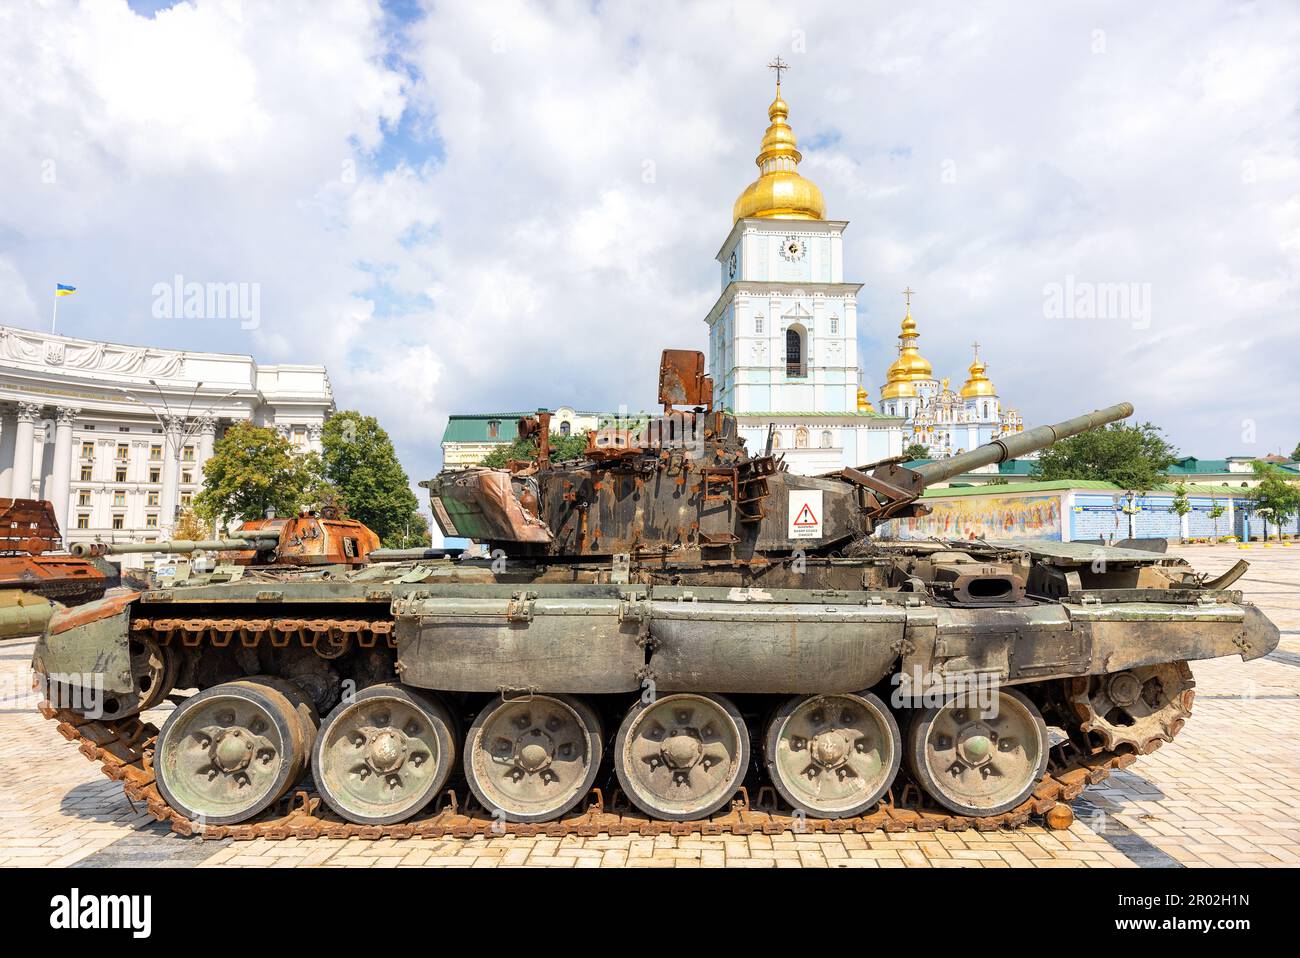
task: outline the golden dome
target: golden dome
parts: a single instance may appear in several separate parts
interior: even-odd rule
[[[797,172],[797,166],[803,157],[798,150],[794,133],[788,122],[788,106],[781,96],[779,80],[775,98],[769,108],[770,123],[755,161],[760,170],[760,176],[742,192],[733,206],[733,222],[748,217],[819,220],[824,218],[824,201],[820,188]]]
[[[969,378],[960,390],[960,395],[965,398],[970,398],[997,395],[995,386],[986,376],[987,365],[980,358],[977,345],[975,349],[975,355],[974,360],[968,368]]]
[[[899,339],[902,344],[902,350],[894,365],[902,371],[911,382],[933,379],[932,366],[920,353],[915,341],[919,338],[916,321],[911,316],[909,307],[903,320]]]
[[[890,366],[887,375],[887,382],[881,391],[881,400],[888,399],[915,397],[917,393],[915,387],[900,367],[901,355],[899,360]]]
[[[872,413],[875,411],[869,399],[868,389],[860,385],[857,390],[856,401],[857,411],[860,413]]]

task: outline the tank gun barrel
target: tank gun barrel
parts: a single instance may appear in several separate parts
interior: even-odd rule
[[[869,474],[859,469],[844,469],[830,475],[847,480],[861,487],[862,506],[871,525],[896,517],[924,515],[930,510],[916,503],[927,487],[983,466],[995,464],[1047,448],[1060,440],[1099,428],[1132,415],[1134,408],[1130,403],[1123,402],[1055,424],[1040,426],[1014,435],[998,438],[967,452],[914,467],[905,466],[895,459],[882,461]]]
[[[1123,402],[1055,424],[1039,426],[1010,436],[997,438],[972,450],[916,467],[914,471],[921,477],[925,485],[947,480],[976,468],[1002,462],[1044,449],[1063,439],[1094,430],[1132,415],[1135,408],[1129,403]]]
[[[109,555],[151,553],[183,554],[197,551],[266,550],[274,548],[278,543],[278,538],[243,538],[202,540],[177,540],[153,542],[121,543],[83,542],[74,543],[69,546],[69,551],[74,557],[81,558]]]
[[[381,548],[369,551],[368,558],[374,561],[407,561],[434,560],[446,558],[454,558],[460,555],[464,550],[459,548],[445,548],[441,549],[427,548],[413,548],[407,549]]]

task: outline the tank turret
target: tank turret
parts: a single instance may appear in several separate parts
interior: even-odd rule
[[[319,512],[305,511],[292,518],[249,520],[239,529],[220,539],[119,543],[88,542],[74,543],[68,549],[76,557],[134,554],[186,554],[198,551],[236,553],[230,559],[238,565],[355,565],[368,561],[369,554],[379,547],[378,536],[361,522],[342,517],[333,508]]]
[[[447,471],[427,483],[435,516],[444,535],[476,539],[517,556],[592,557],[629,553],[634,559],[721,564],[787,556],[795,552],[826,555],[870,534],[882,520],[925,513],[917,501],[927,486],[978,467],[1044,449],[1059,440],[1130,416],[1134,408],[1126,403],[994,441],[964,454],[911,469],[896,459],[813,477],[792,474],[768,449],[754,456],[744,446],[733,415],[712,408],[712,387],[701,352],[666,349],[661,360],[659,397],[663,413],[608,424],[592,434],[582,460],[551,462],[547,423],[535,416],[521,420],[519,434],[539,437],[538,460],[512,463],[508,469],[475,468]]]

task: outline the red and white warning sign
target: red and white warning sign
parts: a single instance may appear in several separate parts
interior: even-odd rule
[[[789,495],[788,510],[789,522],[788,537],[792,539],[817,539],[822,537],[822,490],[792,490]]]

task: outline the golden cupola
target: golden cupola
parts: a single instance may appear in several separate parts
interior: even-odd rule
[[[997,396],[995,385],[986,377],[987,366],[979,356],[979,347],[976,343],[974,359],[972,363],[968,368],[969,377],[961,389],[959,394],[964,398],[970,398],[992,396]]]
[[[887,383],[882,393],[882,399],[917,395],[913,382],[933,380],[933,370],[931,364],[920,353],[916,343],[919,336],[915,320],[911,317],[909,303],[902,323],[899,338],[899,357],[889,368],[887,375]]]
[[[890,366],[887,372],[887,381],[881,392],[881,400],[900,398],[913,397],[917,395],[915,387],[901,367],[901,343],[900,346],[900,358]]]
[[[859,385],[856,395],[856,408],[858,413],[874,413],[875,411],[869,399],[869,394],[867,389],[863,386]]]
[[[802,156],[797,148],[795,135],[788,121],[789,108],[782,97],[779,79],[775,98],[769,108],[770,123],[755,161],[760,171],[760,176],[742,192],[733,206],[733,222],[748,217],[815,220],[824,219],[824,201],[821,191],[815,184],[798,173],[797,168]]]

